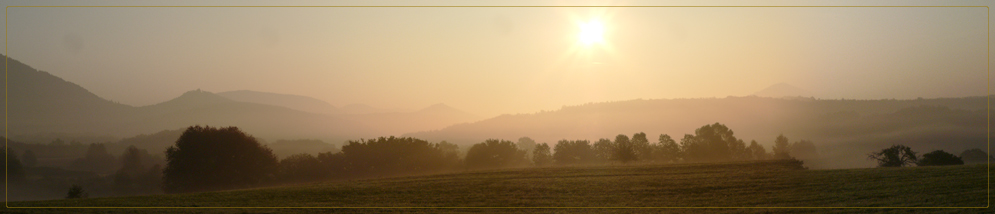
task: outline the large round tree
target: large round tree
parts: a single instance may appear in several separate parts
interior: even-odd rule
[[[163,172],[163,187],[165,192],[172,193],[219,190],[252,187],[273,180],[278,164],[277,159],[270,149],[258,142],[255,138],[244,133],[236,127],[228,127],[222,128],[194,126],[187,128],[174,145],[166,150],[167,164]]]

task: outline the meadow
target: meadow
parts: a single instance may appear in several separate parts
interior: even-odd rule
[[[100,208],[7,208],[4,213],[196,213],[209,212],[232,213],[323,213],[332,212],[355,213],[403,211],[432,213],[445,212],[589,212],[594,213],[617,212],[699,212],[718,213],[765,212],[782,213],[922,212],[935,213],[991,213],[993,209],[985,209],[989,203],[988,169],[985,165],[819,170],[801,169],[785,161],[761,161],[705,164],[566,166],[540,167],[457,172],[443,174],[333,181],[227,191],[163,195],[22,202],[8,202],[8,207],[105,207]],[[106,207],[181,207],[177,208],[110,208]],[[323,207],[319,208],[297,208],[293,207]]]

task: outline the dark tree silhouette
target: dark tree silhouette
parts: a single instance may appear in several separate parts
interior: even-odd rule
[[[35,154],[32,150],[26,150],[23,155],[23,162],[24,166],[28,167],[32,167],[36,166],[37,162],[37,158]]]
[[[217,128],[206,126],[193,126],[186,129],[174,145],[166,149],[167,163],[164,171],[163,182],[164,191],[168,193],[174,193],[231,189],[251,187],[263,184],[273,180],[277,169],[277,158],[269,148],[259,143],[255,138],[244,133],[236,127]]]
[[[658,139],[658,144],[656,144],[654,153],[657,161],[666,162],[676,162],[680,160],[680,147],[670,136],[665,134],[661,134]]]
[[[724,161],[729,161],[741,156],[745,151],[745,145],[742,146],[742,150],[736,150],[742,142],[734,136],[734,132],[726,126],[718,123],[703,126],[695,130],[695,135],[685,135],[681,142],[683,152],[686,161],[695,162]],[[738,154],[733,152],[740,152]]]
[[[752,154],[747,149],[745,142],[741,139],[737,139],[737,140],[733,142],[728,142],[730,143],[729,148],[731,155],[731,159],[736,160],[748,160],[752,159]]]
[[[752,140],[750,146],[746,148],[748,149],[750,153],[753,160],[764,160],[768,159],[769,155],[764,148],[764,147],[760,146],[755,140]]]
[[[7,178],[11,181],[23,181],[25,177],[25,173],[22,164],[17,157],[13,149],[4,146],[0,146],[0,148],[3,148],[7,154],[3,164],[5,165]]]
[[[319,159],[307,153],[302,153],[300,154],[292,155],[280,161],[277,177],[284,182],[305,182],[316,181],[322,178],[325,171],[322,168]]]
[[[964,162],[968,164],[989,163],[990,160],[995,160],[992,156],[988,155],[985,151],[977,148],[975,148],[966,150],[960,154],[960,156]]]
[[[791,157],[789,154],[790,150],[790,148],[789,141],[783,134],[778,136],[775,140],[775,144],[773,145],[772,150],[775,159],[787,159]]]
[[[487,168],[495,168],[517,166],[526,163],[525,155],[525,151],[517,148],[514,142],[503,140],[493,139],[489,139],[484,142],[476,144],[471,147],[467,153],[465,160],[467,167],[476,169]]]
[[[593,162],[595,159],[595,154],[588,140],[575,140],[577,141],[560,140],[556,145],[554,149],[553,158],[557,164],[580,164]]]
[[[653,148],[648,139],[645,133],[640,132],[634,134],[631,140],[632,143],[637,156],[639,160],[653,160]]]
[[[89,194],[85,191],[83,190],[81,186],[73,184],[69,189],[66,197],[67,199],[88,198]]]
[[[443,154],[445,159],[449,161],[448,163],[453,166],[459,162],[459,155],[460,151],[458,145],[446,142],[447,141],[441,141],[441,142],[437,144],[437,148],[442,151]]]
[[[918,160],[917,165],[920,166],[935,166],[958,165],[963,165],[964,161],[959,157],[941,150],[936,150],[929,153],[923,154],[921,159]]]
[[[434,144],[417,138],[401,138],[390,136],[369,140],[349,141],[341,149],[345,170],[349,176],[384,176],[441,171],[451,169],[459,163],[455,151],[459,149],[451,144]]]
[[[916,153],[906,146],[902,145],[892,145],[894,146],[881,150],[882,151],[872,153],[868,155],[869,159],[875,159],[878,163],[879,167],[894,167],[911,166],[917,162],[917,158]]]
[[[595,154],[596,160],[599,162],[607,162],[613,160],[613,155],[615,151],[615,147],[613,142],[609,139],[601,138],[593,145],[593,149]]]
[[[619,134],[621,135],[617,135],[615,141],[613,142],[614,146],[614,151],[612,154],[612,160],[619,161],[623,163],[627,163],[633,161],[637,161],[638,159],[635,146],[633,144],[630,140],[629,137],[623,134]]]
[[[552,162],[553,159],[551,153],[550,148],[547,143],[542,143],[540,144],[539,144],[534,148],[532,157],[533,163],[537,166],[542,166],[547,165]]]

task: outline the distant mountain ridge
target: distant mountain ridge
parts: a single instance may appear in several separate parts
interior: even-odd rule
[[[271,139],[318,139],[333,143],[351,139],[380,136],[395,135],[411,132],[439,129],[453,124],[469,122],[482,119],[476,116],[440,103],[418,111],[411,112],[376,108],[360,104],[349,105],[340,109],[325,102],[311,97],[244,90],[215,93],[199,90],[188,91],[177,97],[160,103],[137,107],[111,102],[92,93],[80,86],[26,65],[8,57],[10,83],[8,90],[10,133],[12,138],[38,139],[48,136],[81,135],[126,137],[182,128],[195,125],[226,126],[237,126],[250,134]]]
[[[50,133],[105,134],[120,137],[125,137],[176,129],[196,125],[225,126],[237,126],[250,134],[261,137],[276,138],[310,138],[327,140],[332,142],[350,139],[375,133],[372,128],[354,121],[329,115],[309,113],[278,106],[235,101],[213,93],[197,90],[187,92],[180,96],[165,102],[147,106],[135,107],[109,101],[98,96],[77,85],[4,56],[7,69],[7,95],[8,129],[11,139],[20,136]]]

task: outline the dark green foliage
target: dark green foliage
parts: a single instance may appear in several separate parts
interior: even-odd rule
[[[868,155],[869,159],[875,159],[878,163],[879,167],[894,167],[911,166],[917,162],[917,158],[916,153],[906,146],[902,145],[892,145],[894,146],[881,150],[882,151],[872,153]]]
[[[786,159],[790,158],[790,147],[789,141],[783,134],[778,136],[775,140],[775,144],[772,149],[773,153],[775,159]]]
[[[66,199],[70,199],[87,198],[89,197],[89,194],[84,190],[83,190],[81,186],[73,184],[69,189],[67,193]]]
[[[260,143],[254,138],[244,133],[236,127],[217,128],[206,126],[194,126],[188,128],[176,142],[174,146],[167,149],[167,164],[164,171],[163,188],[168,193],[191,192],[243,188],[257,186],[273,180],[278,165],[277,159],[270,149]]]
[[[542,166],[547,165],[553,161],[553,158],[551,154],[550,148],[547,143],[542,143],[537,145],[534,149],[532,153],[532,157],[533,163],[537,166]]]
[[[382,137],[372,140],[349,141],[341,149],[344,170],[352,176],[383,176],[442,171],[454,168],[458,165],[457,148],[452,144],[434,144],[417,138],[398,138],[392,137]],[[334,161],[329,155],[324,161]],[[331,166],[337,166],[333,162]]]
[[[968,149],[961,153],[960,157],[965,163],[970,164],[977,164],[982,163],[987,164],[991,160],[995,160],[992,156],[988,155],[985,151],[977,148],[972,149]]]
[[[583,140],[570,141],[566,140],[560,140],[556,145],[554,149],[553,158],[557,164],[580,164],[594,162],[596,157],[594,151],[591,147],[589,141]]]
[[[322,169],[319,159],[307,153],[302,153],[300,154],[292,155],[280,161],[277,175],[278,179],[284,182],[305,182],[316,181],[325,177],[326,171]]]
[[[941,150],[936,150],[929,153],[923,154],[921,160],[920,158],[916,164],[919,166],[935,166],[958,165],[963,165],[964,161],[959,157]]]
[[[526,162],[525,155],[525,151],[517,148],[517,146],[511,141],[493,139],[489,139],[484,142],[476,144],[471,147],[467,153],[465,160],[467,167],[476,169],[509,167],[521,165]]]
[[[626,163],[639,160],[636,152],[636,148],[632,142],[630,141],[629,137],[623,134],[619,134],[621,135],[617,135],[615,140],[613,143],[614,147],[614,151],[612,154],[612,160],[619,161],[623,163]]]

